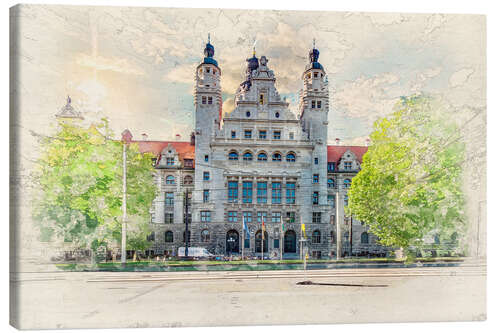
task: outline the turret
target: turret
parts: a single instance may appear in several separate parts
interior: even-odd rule
[[[328,81],[323,66],[318,62],[320,52],[315,47],[315,43],[313,43],[313,47],[309,54],[309,61],[302,76],[303,83],[303,87],[300,93],[300,99],[299,106],[303,131],[306,132],[309,139],[326,144],[328,131],[327,128],[328,120],[329,102]]]

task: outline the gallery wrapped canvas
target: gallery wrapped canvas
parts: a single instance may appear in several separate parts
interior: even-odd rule
[[[114,7],[43,5],[17,5],[10,10],[11,164],[10,321],[14,327],[24,329],[157,327],[486,320],[486,17],[478,15]]]

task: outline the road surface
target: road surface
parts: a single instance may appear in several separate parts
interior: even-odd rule
[[[10,275],[15,292],[12,299],[13,309],[11,322],[21,329],[144,327],[211,326],[242,325],[309,324],[421,321],[465,321],[486,319],[486,264],[464,264],[458,267],[359,269],[340,269],[307,271],[225,272],[159,272],[155,273],[69,272],[19,273]],[[297,285],[302,281],[313,281],[314,285]]]

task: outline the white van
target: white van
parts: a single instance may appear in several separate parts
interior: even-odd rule
[[[189,247],[188,249],[188,253],[187,257],[196,258],[207,258],[215,257],[214,255],[208,252],[208,250],[202,247]],[[186,257],[185,254],[185,247],[179,247],[177,253],[179,257]]]

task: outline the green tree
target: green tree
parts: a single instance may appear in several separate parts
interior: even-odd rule
[[[439,100],[424,95],[404,97],[395,105],[393,114],[374,123],[374,130],[370,136],[372,143],[363,158],[362,169],[353,179],[349,194],[348,213],[365,222],[383,245],[406,250],[410,247],[422,245],[425,237],[438,234],[443,239],[456,237],[457,233],[463,233],[465,224],[464,213],[464,196],[462,192],[462,166],[464,159],[464,144],[461,139],[460,132],[451,115]]]
[[[117,247],[121,240],[122,206],[122,142],[113,139],[106,118],[99,123],[85,128],[66,122],[60,122],[58,132],[54,137],[41,137],[41,155],[36,175],[38,182],[38,194],[33,201],[33,216],[40,229],[40,234],[43,241],[61,241],[72,244],[75,248],[83,248],[95,251],[99,246]],[[151,232],[149,224],[149,211],[157,192],[153,176],[153,168],[150,154],[141,154],[136,144],[131,143],[127,150],[127,209],[128,213],[127,234],[127,249],[142,250],[150,246],[145,237]]]

